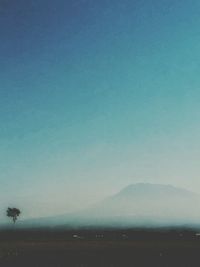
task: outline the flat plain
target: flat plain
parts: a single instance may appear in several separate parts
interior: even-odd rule
[[[0,232],[0,266],[5,267],[11,266],[50,267],[62,267],[66,266],[73,267],[111,267],[154,266],[171,267],[175,266],[185,267],[200,266],[200,238],[197,231],[184,229],[169,229],[165,230],[155,229],[85,229],[79,230],[75,229],[65,230],[46,229],[28,230],[13,230],[9,229]]]

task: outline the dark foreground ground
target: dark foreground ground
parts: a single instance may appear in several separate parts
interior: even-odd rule
[[[138,267],[142,266],[165,267],[171,267],[175,266],[185,267],[200,266],[200,238],[196,231],[186,230],[167,230],[163,231],[157,230],[131,229],[133,230],[94,230],[56,230],[33,230],[35,231],[9,230],[0,232],[0,266],[7,267],[7,266],[46,267],[124,267]]]

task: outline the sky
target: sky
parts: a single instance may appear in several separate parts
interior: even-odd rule
[[[1,210],[9,206],[17,206],[22,209],[24,217],[35,217],[66,213],[87,207],[117,192],[127,185],[140,182],[167,184],[183,187],[200,193],[200,138],[200,105],[200,15],[200,2],[196,0],[187,1],[183,0],[76,0],[27,0],[0,0],[0,171],[0,182]]]

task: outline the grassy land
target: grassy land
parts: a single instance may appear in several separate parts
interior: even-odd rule
[[[177,230],[169,230],[161,231],[140,229],[118,230],[105,230],[101,229],[85,230],[43,230],[33,231],[23,230],[13,231],[9,230],[0,232],[0,267],[15,266],[59,267],[66,266],[73,267],[110,267],[155,266],[176,266],[185,267],[200,266],[200,237],[195,235],[195,231]]]

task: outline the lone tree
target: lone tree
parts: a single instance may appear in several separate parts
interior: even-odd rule
[[[15,208],[8,208],[7,211],[7,216],[12,218],[14,224],[16,221],[18,216],[20,215],[21,211],[19,209]]]

